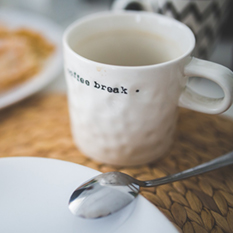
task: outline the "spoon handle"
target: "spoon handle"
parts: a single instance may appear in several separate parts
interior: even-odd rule
[[[224,155],[205,163],[201,164],[197,166],[178,173],[164,177],[153,180],[145,181],[143,183],[140,183],[140,186],[149,187],[160,185],[177,181],[187,178],[197,175],[203,174],[203,173],[211,171],[228,165],[233,164],[233,151],[226,154]]]

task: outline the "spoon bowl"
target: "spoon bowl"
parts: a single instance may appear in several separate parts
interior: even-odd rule
[[[123,173],[119,172],[111,172],[107,173],[104,173],[97,176],[87,182],[76,189],[70,197],[69,206],[70,211],[75,215],[85,218],[97,218],[106,216],[121,209],[131,203],[138,194],[140,186],[137,184],[135,179]]]

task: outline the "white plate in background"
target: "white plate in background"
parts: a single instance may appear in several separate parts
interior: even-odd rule
[[[117,213],[101,219],[88,220],[79,218],[71,214],[68,208],[68,201],[73,191],[83,182],[100,173],[99,172],[81,165],[54,159],[26,157],[14,157],[10,158],[0,158],[0,185],[1,189],[0,196],[0,232],[9,233],[15,232],[32,233],[78,233],[130,233],[128,232],[140,233],[144,232],[149,233],[160,233],[165,232],[174,233],[178,233],[172,224],[156,207],[143,197],[139,195],[136,200],[127,207]]]
[[[0,8],[0,24],[6,25],[6,27],[11,28],[18,28],[22,27],[27,28],[39,33],[49,41],[55,45],[56,49],[54,53],[49,57],[45,64],[42,68],[39,73],[33,76],[28,80],[23,83],[12,88],[0,94],[0,109],[10,105],[19,101],[39,91],[49,84],[50,82],[61,74],[63,65],[62,50],[62,29],[56,24],[50,20],[39,15],[37,15],[27,11],[20,11],[9,8]]]

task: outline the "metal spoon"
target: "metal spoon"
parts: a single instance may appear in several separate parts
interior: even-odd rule
[[[152,187],[184,179],[220,168],[229,165],[233,163],[233,150],[232,152],[205,163],[181,172],[154,180],[145,181],[141,181],[134,178],[130,176],[120,172],[112,172],[101,174],[95,177],[81,186],[76,189],[71,196],[69,202],[69,208],[71,212],[75,215],[85,218],[97,218],[106,216],[115,212],[123,208],[133,201],[137,196],[139,192],[140,187]]]

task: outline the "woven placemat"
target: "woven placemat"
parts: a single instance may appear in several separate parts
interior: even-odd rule
[[[180,115],[178,123],[174,145],[165,158],[158,162],[147,165],[132,167],[125,167],[117,168],[104,164],[97,163],[87,158],[76,149],[71,138],[66,96],[61,94],[51,94],[45,96],[39,95],[35,96],[16,105],[0,111],[0,157],[21,156],[30,156],[52,158],[69,161],[80,164],[105,172],[119,170],[129,174],[139,179],[153,179],[177,172],[197,165],[233,150],[233,122],[229,119],[217,116],[207,115],[180,108]],[[164,185],[154,188],[146,188],[142,189],[141,194],[160,209],[177,228],[181,232],[190,233],[194,232],[198,233],[207,232],[215,233],[219,232],[233,232],[233,166],[229,166],[212,172],[170,184]]]

